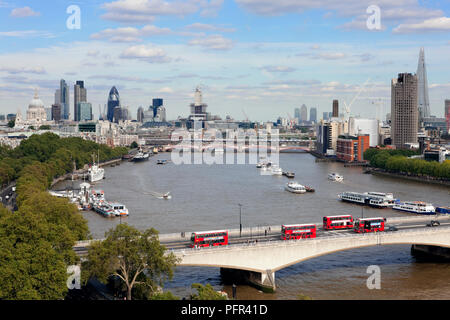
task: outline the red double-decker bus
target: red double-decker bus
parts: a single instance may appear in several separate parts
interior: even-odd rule
[[[345,229],[349,229],[353,228],[353,217],[350,215],[339,215],[335,216],[327,216],[323,218],[323,228],[326,230]]]
[[[297,225],[282,225],[281,230],[281,239],[284,240],[298,239],[307,238],[315,238],[316,236],[316,225],[312,224],[299,224]]]
[[[375,218],[366,218],[356,219],[354,225],[354,230],[358,233],[373,232],[384,231],[385,227],[385,221],[386,219],[382,217],[379,217]]]
[[[228,230],[218,230],[216,231],[195,232],[191,234],[191,242],[190,247],[200,247],[219,246],[228,245]]]

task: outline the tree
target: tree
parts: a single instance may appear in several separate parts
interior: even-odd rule
[[[9,128],[14,128],[15,126],[15,120],[10,120],[7,125]]]
[[[157,231],[152,228],[142,232],[133,227],[126,224],[120,224],[106,233],[105,240],[94,242],[89,249],[87,260],[83,265],[84,273],[88,276],[83,280],[85,281],[92,277],[98,278],[101,282],[106,283],[108,279],[113,276],[118,277],[125,286],[128,301],[132,299],[133,289],[138,286],[146,288],[151,293],[157,293],[159,287],[163,286],[164,281],[169,280],[173,277],[173,270],[178,260],[172,253],[165,255],[166,248],[160,244]]]
[[[138,143],[135,141],[133,141],[130,146],[131,149],[134,149],[139,147]]]
[[[216,291],[209,283],[204,286],[198,283],[195,283],[191,285],[192,288],[197,290],[197,294],[193,294],[190,296],[191,300],[227,300],[227,297]]]

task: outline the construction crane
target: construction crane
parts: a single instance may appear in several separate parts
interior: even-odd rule
[[[247,115],[244,110],[245,109],[242,109],[242,113],[243,113],[245,118],[245,122],[249,122],[248,116]]]
[[[350,113],[350,109],[353,104],[355,101],[359,96],[364,89],[366,85],[367,85],[370,80],[370,78],[369,77],[363,85],[362,85],[360,89],[352,100],[349,105],[347,105],[344,99],[344,103],[345,109],[346,117],[348,117]]]

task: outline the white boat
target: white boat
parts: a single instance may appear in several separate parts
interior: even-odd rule
[[[366,202],[367,197],[367,193],[349,192],[344,192],[338,195],[338,196],[342,201],[351,202],[362,204],[365,204]]]
[[[91,190],[90,194],[89,195],[89,200],[94,204],[100,203],[105,201],[105,195],[103,190]]]
[[[129,213],[127,207],[126,209],[125,205],[118,203],[111,203],[109,204],[114,212],[114,215],[117,216],[128,216]]]
[[[282,175],[283,173],[282,169],[279,167],[275,165],[273,165],[271,169],[272,176],[273,175]]]
[[[342,201],[351,202],[355,203],[368,205],[381,208],[392,207],[399,201],[393,197],[395,196],[391,193],[371,192],[358,193],[360,192],[344,192],[338,195]]]
[[[285,187],[285,191],[286,190],[290,192],[298,194],[302,194],[307,192],[305,186],[302,185],[297,182],[293,181],[292,181],[288,183],[287,183]]]
[[[331,173],[328,175],[328,179],[332,181],[341,182],[343,181],[343,176],[342,176],[337,173]]]
[[[420,201],[411,201],[409,202],[405,202],[397,204],[393,206],[393,209],[403,211],[410,212],[418,214],[433,215],[437,212],[435,212],[435,207],[430,203],[428,203]]]
[[[137,162],[149,160],[149,153],[143,152],[144,151],[140,148],[138,151],[138,153],[130,160],[136,162]]]
[[[90,182],[95,182],[104,179],[104,176],[105,170],[97,165],[95,162],[88,170],[88,177]]]
[[[397,199],[395,199],[392,193],[369,192],[368,192],[367,195],[369,198],[369,205],[371,206],[383,208],[389,207],[393,207],[397,203]]]

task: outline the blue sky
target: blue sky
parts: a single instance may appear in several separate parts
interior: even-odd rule
[[[0,0],[0,113],[24,112],[36,87],[45,105],[51,106],[60,79],[64,78],[71,86],[71,100],[73,104],[73,82],[83,79],[88,90],[88,99],[97,115],[99,105],[104,105],[110,88],[114,85],[118,88],[124,106],[128,106],[134,118],[138,106],[148,106],[155,97],[164,98],[169,119],[187,115],[195,86],[201,85],[209,112],[223,117],[230,115],[238,120],[244,118],[243,111],[251,118],[259,121],[274,120],[279,116],[286,117],[303,104],[318,108],[319,116],[325,111],[331,111],[332,99],[350,102],[367,80],[367,85],[350,109],[352,114],[367,117],[375,117],[374,101],[383,101],[385,113],[390,110],[390,80],[400,72],[416,72],[419,49],[425,47],[432,114],[443,116],[444,100],[450,97],[450,1],[389,0],[277,0],[186,0],[182,1],[160,0],[73,1],[20,1]],[[66,27],[67,9],[71,4],[80,7],[80,29],[71,30]],[[380,7],[380,29],[369,30],[366,23],[372,14],[366,11],[371,4]]]

